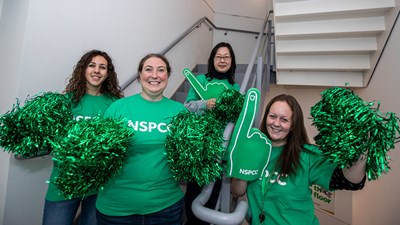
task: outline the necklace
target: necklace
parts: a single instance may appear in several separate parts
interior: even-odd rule
[[[262,178],[262,196],[261,207],[261,211],[259,215],[259,220],[260,224],[265,220],[264,205],[265,199],[267,192],[267,191],[271,185],[271,177],[274,172],[276,168],[276,163],[275,163],[272,171],[268,175],[268,176]]]
[[[259,215],[259,219],[260,225],[265,219],[264,209],[264,205],[266,194],[266,193],[268,189],[271,184],[270,183],[271,177],[270,179],[271,174],[267,174],[269,175],[264,179],[263,177],[262,182],[262,198],[261,207],[261,211]]]

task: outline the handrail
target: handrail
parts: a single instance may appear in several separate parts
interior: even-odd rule
[[[271,78],[271,55],[272,47],[274,43],[272,41],[272,22],[270,19],[267,24],[267,33],[263,48],[262,54],[258,57],[257,70],[257,76],[256,80],[258,81],[256,85],[256,86],[260,91],[261,95],[261,99],[265,99],[266,93],[268,93],[270,88]],[[259,127],[260,124],[263,111],[262,110],[258,110],[256,118],[254,124],[255,127]],[[260,104],[259,109],[264,109],[264,101],[261,101]],[[265,74],[263,76],[263,71],[265,71]],[[263,66],[265,65],[265,70],[264,70]],[[264,56],[264,61],[262,60],[263,58]]]
[[[206,17],[203,17],[196,22],[180,36],[172,43],[161,52],[160,54],[164,55],[181,41],[194,30],[200,27],[202,23],[204,23],[208,24],[213,28],[217,30],[223,30],[237,32],[255,34],[257,34],[257,32],[245,30],[226,28],[221,27],[217,27],[211,20]],[[138,73],[135,73],[132,77],[128,79],[125,83],[121,85],[121,90],[123,91],[138,78]],[[18,160],[23,160],[36,158],[41,157],[43,157],[50,154],[50,152],[46,152],[45,154],[40,154],[29,157],[24,157],[20,155],[14,155],[14,158]]]
[[[255,46],[253,51],[247,68],[241,85],[240,92],[243,93],[244,93],[247,87],[249,79],[250,79],[251,72],[253,68],[255,61],[259,48],[261,41],[262,34],[263,36],[265,34],[264,31],[268,22],[270,14],[274,13],[273,12],[272,10],[269,10],[266,16],[266,18],[263,24],[262,28],[258,34],[258,39]]]
[[[161,50],[160,54],[164,55],[181,41],[194,30],[200,27],[202,23],[205,23],[211,25],[211,27],[217,30],[221,30],[237,32],[243,33],[258,34],[258,32],[251,31],[245,30],[228,28],[218,27],[209,19],[206,17],[204,17],[200,19],[195,23],[180,36],[173,42],[167,47],[162,51]],[[136,73],[124,83],[121,85],[121,89],[124,90],[138,78],[138,73]]]
[[[195,215],[200,219],[208,222],[213,224],[236,225],[241,224],[247,213],[248,205],[245,201],[239,201],[236,206],[235,210],[231,213],[225,213],[219,212],[208,208],[202,207],[204,208],[198,207],[199,205],[203,206],[208,200],[210,196],[213,189],[214,184],[213,182],[203,188],[201,193],[195,199],[192,204],[192,210]]]

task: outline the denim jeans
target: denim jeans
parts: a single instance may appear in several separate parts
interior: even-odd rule
[[[143,215],[116,216],[108,216],[103,214],[97,210],[97,217],[98,225],[182,225],[183,198],[176,203],[171,206],[164,209],[160,211],[154,213]]]
[[[79,217],[79,225],[97,225],[96,218],[96,212],[95,207],[96,199],[97,195],[91,195],[82,200],[81,198],[74,198],[69,200],[57,201],[51,201],[45,200],[44,212],[43,217],[43,221],[42,225],[72,225],[78,209],[81,203],[81,213]]]

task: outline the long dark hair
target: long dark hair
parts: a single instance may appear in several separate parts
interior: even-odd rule
[[[119,98],[123,97],[123,93],[120,88],[117,76],[114,65],[110,56],[105,52],[97,50],[91,50],[83,55],[74,67],[74,69],[67,85],[64,91],[66,93],[73,93],[73,103],[77,104],[87,91],[85,73],[87,67],[90,63],[93,58],[97,56],[101,56],[106,59],[108,64],[107,71],[108,76],[104,81],[101,86],[100,93],[105,94]]]
[[[217,72],[214,66],[214,61],[215,55],[216,55],[219,48],[223,47],[227,47],[229,50],[231,58],[231,65],[230,69],[226,72],[228,81],[230,84],[234,84],[235,82],[235,76],[236,64],[235,55],[233,50],[230,44],[225,42],[221,42],[216,45],[215,45],[210,54],[208,61],[208,73],[207,71],[206,77],[211,80],[211,79],[215,77],[215,75]]]
[[[289,106],[293,113],[292,116],[292,125],[287,137],[287,142],[277,162],[277,168],[280,168],[280,173],[290,175],[295,174],[297,169],[300,165],[300,153],[302,149],[304,144],[310,144],[308,137],[305,127],[304,123],[304,119],[302,110],[299,104],[295,98],[290,95],[282,94],[275,97],[270,101],[266,107],[265,113],[259,128],[269,139],[270,137],[267,131],[266,125],[266,121],[271,107],[273,103],[280,101],[281,102],[286,102]]]

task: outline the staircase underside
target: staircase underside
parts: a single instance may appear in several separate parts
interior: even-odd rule
[[[273,0],[274,14],[275,51],[276,63],[276,83],[282,85],[339,86],[362,87],[367,86],[372,76],[399,12],[398,0]]]

